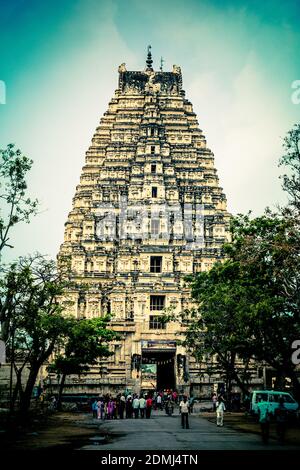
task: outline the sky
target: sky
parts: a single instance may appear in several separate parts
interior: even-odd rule
[[[220,183],[227,197],[229,211],[234,214],[252,210],[255,215],[261,214],[266,206],[274,207],[287,201],[278,176],[284,171],[277,166],[282,150],[282,140],[290,128],[300,119],[300,105],[292,101],[292,84],[300,78],[300,2],[296,0],[277,1],[187,0],[148,0],[0,0],[0,148],[5,148],[8,143],[13,143],[35,162],[28,178],[29,194],[40,201],[38,215],[28,224],[20,224],[11,233],[12,250],[7,249],[3,258],[8,260],[37,251],[55,257],[62,242],[65,223],[91,138],[117,86],[119,64],[125,62],[128,70],[144,70],[147,45],[151,43],[155,69],[159,68],[161,55],[165,59],[164,70],[171,70],[173,64],[181,65],[186,96],[192,103],[201,128],[206,136],[209,148],[214,152]]]

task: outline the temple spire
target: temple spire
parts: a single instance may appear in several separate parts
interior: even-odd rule
[[[146,66],[147,64],[146,70],[153,70],[152,64],[153,64],[151,49],[151,45],[149,45],[147,49],[147,55]]]
[[[160,64],[160,71],[163,71],[163,65],[165,61],[164,61],[163,57],[161,57]]]

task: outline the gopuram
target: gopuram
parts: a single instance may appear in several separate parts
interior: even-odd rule
[[[171,388],[182,392],[209,395],[213,385],[218,379],[201,372],[201,367],[178,342],[185,327],[174,321],[164,322],[165,312],[179,313],[192,305],[189,288],[185,280],[187,275],[208,269],[222,257],[221,246],[229,237],[229,216],[226,206],[226,198],[219,184],[213,153],[207,146],[205,137],[199,126],[192,104],[184,95],[181,67],[174,65],[172,71],[154,70],[151,51],[149,46],[145,69],[141,71],[128,71],[124,63],[119,66],[118,87],[97,127],[86,155],[85,162],[65,227],[64,241],[60,249],[58,260],[61,265],[68,260],[74,287],[67,292],[65,300],[66,311],[81,319],[112,314],[111,327],[121,335],[111,346],[114,354],[81,378],[71,378],[66,381],[65,393],[114,393],[126,389],[134,391]]]

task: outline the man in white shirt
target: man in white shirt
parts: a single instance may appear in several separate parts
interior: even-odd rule
[[[146,402],[145,398],[142,395],[139,400],[139,404],[140,414],[141,418],[144,418],[145,414]]]
[[[158,409],[162,410],[162,398],[160,394],[160,392],[157,396],[156,400],[157,406]]]
[[[216,403],[217,422],[217,426],[223,426],[223,421],[225,408],[225,404],[221,396],[218,401]]]
[[[138,396],[135,396],[135,397],[133,401],[133,409],[135,417],[136,418],[138,418],[139,414],[139,400]]]
[[[189,405],[186,396],[184,396],[182,401],[181,401],[179,405],[181,416],[181,423],[183,430],[184,428],[189,429],[189,422],[188,418],[189,410]]]

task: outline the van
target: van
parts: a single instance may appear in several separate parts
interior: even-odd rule
[[[253,414],[258,414],[258,405],[259,401],[268,402],[269,404],[269,412],[274,415],[276,409],[279,405],[279,399],[282,397],[284,401],[285,408],[290,412],[294,412],[298,410],[299,405],[291,395],[290,393],[280,391],[256,390],[251,393],[250,398],[250,412]]]

